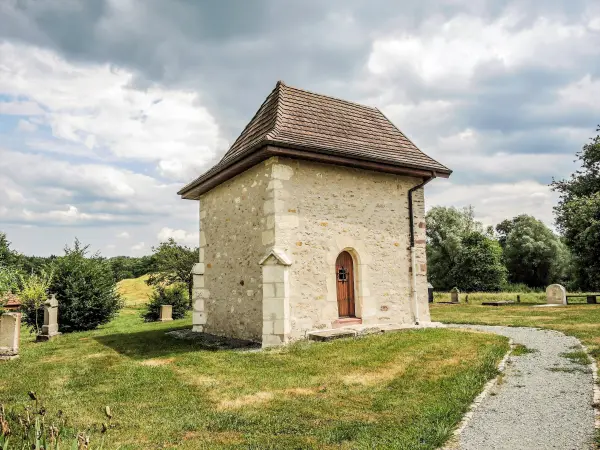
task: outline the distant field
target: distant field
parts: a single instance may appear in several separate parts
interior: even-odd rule
[[[149,275],[145,275],[138,278],[132,279],[127,279],[123,280],[118,283],[118,290],[124,301],[126,307],[137,307],[145,305],[148,301],[148,297],[152,291],[152,287],[147,285],[146,281]]]
[[[509,292],[474,292],[470,293],[461,293],[459,296],[459,303],[465,303],[467,294],[469,304],[481,304],[482,302],[503,301],[517,301],[517,296],[520,296],[520,302],[533,304],[540,303],[546,303],[546,296],[545,292],[531,292],[527,293]],[[434,292],[434,302],[448,302],[451,300],[449,292]],[[587,301],[585,297],[567,299],[570,304],[586,303]],[[575,293],[567,292],[567,295],[574,294],[585,296],[585,293]]]

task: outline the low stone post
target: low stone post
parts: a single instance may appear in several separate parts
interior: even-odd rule
[[[451,296],[451,302],[454,303],[458,303],[459,301],[459,296],[460,292],[458,288],[454,287],[455,288],[452,288],[450,292]]]
[[[207,319],[205,309],[205,302],[209,297],[209,291],[205,287],[204,278],[205,264],[203,262],[194,264],[191,272],[193,277],[193,282],[192,297],[193,303],[192,326],[192,331],[197,332],[203,332]]]
[[[276,249],[272,249],[258,262],[262,267],[263,321],[262,346],[264,348],[285,344],[289,341],[289,337],[291,330],[291,325],[289,295],[289,274],[288,272],[291,262],[284,252]]]
[[[566,290],[562,285],[558,284],[553,284],[548,286],[546,290],[547,302],[549,304],[566,305],[567,303],[566,294]]]
[[[160,306],[159,317],[159,321],[163,322],[167,321],[171,321],[173,320],[172,315],[172,305],[162,305]]]
[[[7,360],[17,358],[19,353],[20,332],[21,324],[21,313],[6,313],[0,316],[0,360]]]
[[[44,324],[42,327],[42,333],[37,336],[37,341],[47,341],[61,334],[58,331],[58,302],[56,298],[55,294],[52,294],[50,299],[47,300],[44,304]]]

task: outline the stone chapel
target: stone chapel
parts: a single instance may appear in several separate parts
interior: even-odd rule
[[[437,177],[448,178],[452,171],[425,154],[377,109],[291,87],[280,81],[218,164],[177,192],[182,198],[200,201],[200,239],[199,262],[193,267],[193,330],[261,342],[264,347],[284,344],[305,337],[308,332],[359,324],[427,324],[430,320],[427,291],[424,207],[424,185]]]

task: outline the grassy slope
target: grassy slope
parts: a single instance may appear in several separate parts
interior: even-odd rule
[[[126,279],[119,282],[117,286],[119,292],[124,299],[126,307],[138,307],[147,303],[148,297],[152,291],[152,287],[147,285],[146,281],[149,275],[145,275],[138,278],[132,279]]]
[[[450,323],[467,323],[497,325],[527,326],[554,329],[577,337],[588,347],[600,365],[600,305],[570,305],[565,307],[547,308],[537,308],[530,305],[516,305],[497,307],[476,306],[460,304],[461,305],[432,305],[431,310],[432,320]]]
[[[27,333],[23,337],[21,358],[0,365],[0,398],[10,408],[20,409],[27,401],[27,391],[36,390],[49,412],[48,420],[61,408],[74,426],[81,428],[102,422],[104,405],[112,406],[114,428],[109,431],[105,448],[146,448],[166,445],[181,448],[223,448],[243,445],[263,448],[355,448],[376,446],[412,449],[437,447],[445,441],[487,379],[495,374],[495,365],[507,348],[506,340],[499,336],[446,330],[430,330],[369,337],[323,344],[297,344],[281,350],[261,352],[209,351],[192,342],[176,340],[164,334],[167,329],[190,326],[189,319],[167,323],[142,323],[138,310],[125,309],[116,320],[96,331],[66,335],[47,343],[35,344]],[[100,438],[92,428],[92,444]]]

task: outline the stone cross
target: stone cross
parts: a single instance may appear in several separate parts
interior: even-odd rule
[[[12,359],[18,357],[20,336],[21,317],[21,313],[6,313],[0,316],[0,360]]]
[[[562,285],[558,284],[552,284],[546,288],[547,304],[565,305],[567,304],[566,295],[566,290]]]
[[[44,323],[42,327],[42,333],[36,337],[38,341],[47,341],[60,334],[58,331],[58,302],[56,298],[55,294],[52,294],[50,299],[47,300],[44,304]]]
[[[162,305],[160,306],[159,317],[159,321],[163,322],[166,321],[171,321],[173,320],[172,315],[172,305]]]

